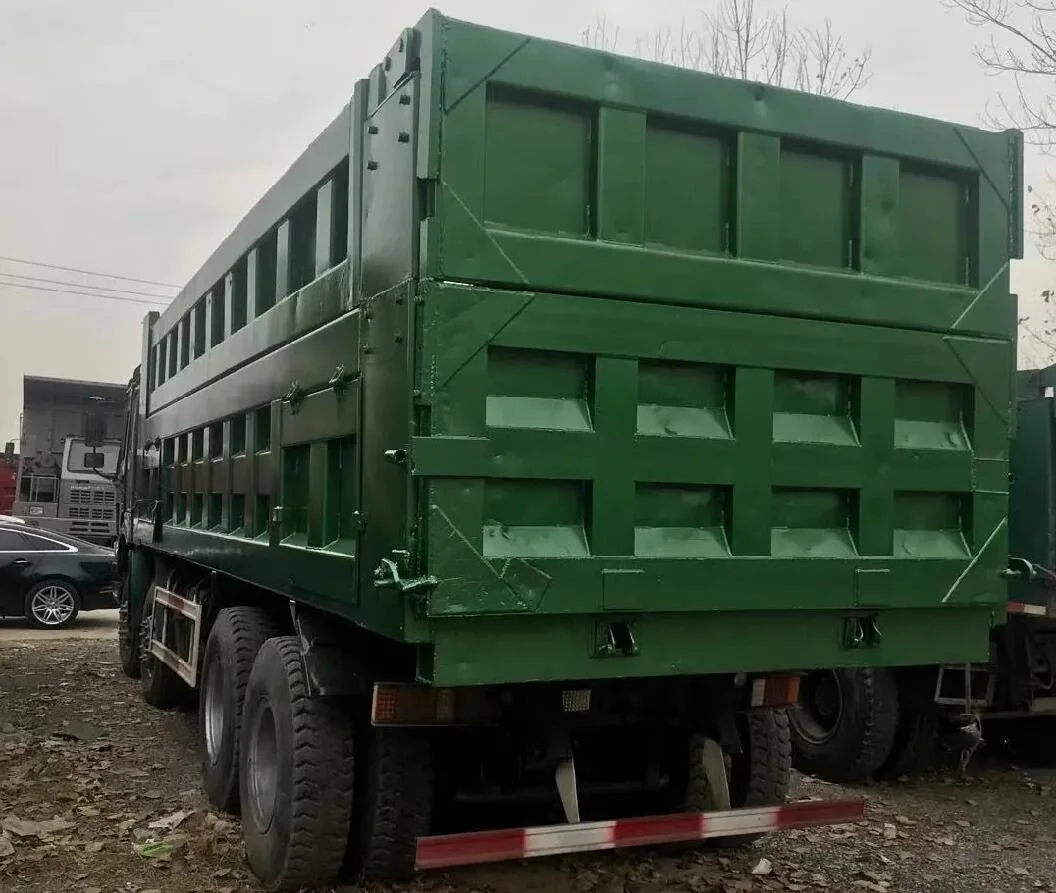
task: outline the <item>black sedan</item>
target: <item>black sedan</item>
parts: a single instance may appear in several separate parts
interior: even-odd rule
[[[117,607],[114,554],[111,550],[62,534],[16,523],[0,522],[0,616],[24,617],[35,626],[45,629],[61,629],[71,624],[81,610],[112,609]]]

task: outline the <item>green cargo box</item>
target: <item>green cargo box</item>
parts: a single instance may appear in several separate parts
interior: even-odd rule
[[[1009,258],[1021,256],[1021,139],[475,27],[430,14],[404,35],[336,119],[246,217],[167,310],[146,320],[138,434],[144,457],[135,500],[137,546],[193,561],[412,646],[418,679],[444,685],[985,661],[991,626],[1004,618],[1008,472],[1017,302],[1009,290]]]

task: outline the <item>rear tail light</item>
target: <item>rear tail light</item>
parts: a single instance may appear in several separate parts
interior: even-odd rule
[[[420,685],[393,683],[379,683],[374,686],[372,701],[371,720],[375,726],[402,726],[449,725],[487,723],[495,720],[497,716],[496,706],[481,691],[467,688],[436,688]]]

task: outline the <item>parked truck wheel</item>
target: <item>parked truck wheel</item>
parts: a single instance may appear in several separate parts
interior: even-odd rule
[[[138,630],[134,629],[130,618],[128,585],[126,581],[122,581],[122,588],[119,603],[118,626],[118,634],[119,656],[122,671],[129,679],[139,679],[141,671]]]
[[[875,773],[888,758],[894,741],[898,719],[898,693],[893,673],[883,668],[817,670],[808,674],[801,689],[800,704],[789,713],[794,766],[804,773],[833,783],[851,783],[863,780]]]
[[[741,808],[782,805],[786,800],[790,784],[792,761],[792,749],[788,716],[785,710],[761,710],[739,716],[737,723],[741,741],[741,752],[727,755],[727,771],[731,808]],[[687,812],[702,812],[715,809],[717,804],[704,768],[705,736],[694,735],[690,737],[689,754],[690,766],[684,806]],[[763,835],[745,835],[724,840],[724,846],[737,846],[750,843]]]
[[[760,710],[739,717],[738,725],[742,741],[742,753],[731,755],[730,782],[731,804],[734,808],[741,808],[782,805],[786,800],[790,784],[792,764],[792,748],[789,716],[785,710]]]
[[[414,871],[417,839],[429,833],[434,795],[432,744],[429,734],[419,729],[395,729],[377,728],[364,721],[357,736],[357,767],[352,829],[343,874],[347,880],[368,883],[398,881],[410,877]]]
[[[147,704],[159,709],[169,709],[179,705],[186,696],[187,687],[177,674],[151,654],[150,649],[154,608],[154,590],[152,586],[144,599],[140,629],[139,643],[140,661],[140,686],[143,697]]]
[[[269,613],[259,608],[240,606],[221,610],[214,621],[205,649],[200,687],[198,732],[201,771],[204,789],[208,800],[217,809],[237,814],[239,809],[238,760],[244,698],[252,667],[257,654],[266,640],[280,635],[282,631]]]
[[[909,668],[897,671],[898,717],[894,739],[889,755],[875,775],[882,779],[895,779],[920,771],[929,765],[938,739],[940,711],[934,699],[936,672],[933,668]]]
[[[297,638],[288,636],[268,639],[257,653],[246,689],[239,759],[240,768],[239,792],[246,857],[258,880],[269,890],[282,891],[333,884],[339,874],[349,838],[354,789],[354,738],[351,714],[309,694]]]

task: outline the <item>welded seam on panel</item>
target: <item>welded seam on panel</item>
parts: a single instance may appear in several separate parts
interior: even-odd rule
[[[536,610],[552,580],[551,576],[523,558],[507,558],[501,561],[501,569],[497,569],[493,563],[472,542],[444,511],[440,506],[435,503],[429,507],[446,523],[453,534],[487,570],[493,577],[495,581],[503,586],[516,598],[520,599],[523,603],[528,602],[533,593],[523,585],[518,585],[514,579],[508,576],[508,572],[516,565],[523,565],[545,582],[539,594]],[[533,606],[529,603],[523,605],[526,610],[532,610]]]
[[[960,585],[981,559],[986,552],[991,543],[997,536],[1007,525],[1007,516],[1000,521],[977,552],[963,570],[951,586],[946,594],[941,601],[942,604],[946,604]]]
[[[485,336],[480,344],[452,371],[444,377],[443,381],[433,383],[434,389],[441,389],[445,387],[497,338],[524,312],[531,306],[535,299],[534,295],[526,295],[526,300],[495,330]]]
[[[959,127],[953,127],[954,131],[975,163],[978,171],[998,196],[1007,212],[1012,212],[1008,200],[1008,194],[999,189],[990,177],[988,172],[964,136]]]
[[[465,98],[498,72],[503,67],[516,55],[524,49],[533,39],[527,36],[522,42],[503,58],[497,64],[487,71],[467,89],[445,109],[445,114],[454,110]]]
[[[445,521],[450,529],[455,535],[472,553],[483,564],[500,580],[499,574],[483,555],[482,551],[476,548],[470,540],[443,510],[440,506],[434,504],[430,507],[434,511]]]
[[[507,263],[524,285],[530,285],[527,277],[497,241],[482,221],[478,219],[473,212],[446,180],[441,180],[442,185],[455,200],[486,237],[500,255]]]
[[[1009,413],[1007,406],[1004,411],[994,405],[987,395],[985,388],[981,387],[978,377],[965,361],[954,345],[954,340],[973,340],[985,343],[995,343],[989,339],[979,338],[970,339],[962,336],[953,339],[948,336],[944,336],[943,341],[954,355],[958,362],[967,374],[970,380],[975,386],[976,392],[981,395],[987,406],[1000,418],[1007,418]]]
[[[958,317],[951,325],[951,329],[956,329],[963,321],[968,314],[973,310],[975,306],[990,289],[994,284],[1009,268],[1010,264],[1007,260],[995,273],[982,289],[980,289]]]

